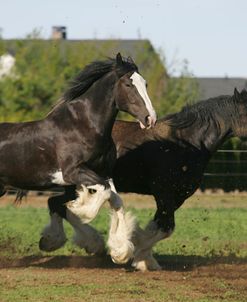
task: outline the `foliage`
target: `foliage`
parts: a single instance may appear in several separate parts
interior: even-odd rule
[[[69,82],[85,65],[94,60],[101,59],[105,59],[108,55],[112,56],[119,51],[121,46],[117,40],[101,41],[87,41],[43,40],[39,30],[36,29],[23,40],[0,40],[0,55],[8,52],[14,53],[16,61],[15,67],[11,75],[0,79],[0,121],[23,121],[42,118],[58,100],[67,86]],[[160,51],[157,53],[148,40],[142,40],[133,44],[134,59],[138,66],[140,71],[148,82],[148,92],[156,110],[159,116],[175,110],[179,110],[182,105],[189,100],[195,99],[196,91],[196,87],[193,80],[188,79],[189,74],[187,66],[184,66],[181,72],[181,77],[174,79],[169,77],[166,70],[164,57]],[[123,119],[132,119],[126,114],[119,114]],[[122,55],[129,56],[128,51]]]
[[[192,103],[198,100],[199,94],[197,81],[192,76],[188,69],[188,66],[185,60],[183,68],[179,77],[172,77],[168,79],[167,91],[165,99],[165,104],[163,112],[164,114],[176,112],[181,109],[184,105]]]
[[[5,49],[10,48],[15,50],[16,63],[14,69],[14,76],[9,76],[0,80],[0,117],[1,121],[22,121],[41,118],[49,111],[52,105],[56,103],[68,84],[69,80],[73,78],[81,69],[93,59],[99,59],[101,52],[91,45],[80,43],[73,45],[67,41],[46,41],[37,38],[30,40],[14,41],[6,42]]]
[[[12,51],[15,55],[16,62],[14,70],[10,76],[6,76],[0,80],[0,121],[23,121],[42,118],[58,100],[67,86],[70,80],[87,64],[94,60],[100,59],[104,59],[115,50],[114,56],[119,49],[117,41],[102,41],[99,43],[92,41],[43,40],[40,36],[39,31],[35,30],[29,35],[26,40],[0,41],[0,55]],[[136,55],[135,60],[140,67],[140,70],[149,83],[151,99],[155,99],[154,103],[159,108],[160,99],[163,93],[165,85],[163,85],[166,80],[164,67],[148,41],[142,44],[143,49],[136,49]],[[124,117],[129,118],[125,114]],[[159,84],[159,89],[156,88]]]

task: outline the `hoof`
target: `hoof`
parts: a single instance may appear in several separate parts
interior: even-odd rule
[[[146,259],[137,261],[134,260],[131,266],[135,268],[135,270],[142,271],[158,271],[162,270],[162,268],[158,263],[155,258],[151,255],[149,255]]]
[[[39,249],[43,251],[49,252],[54,251],[60,248],[64,245],[67,240],[66,238],[62,238],[59,240],[55,241],[54,238],[49,237],[45,237],[43,235],[40,239],[39,244]]]
[[[133,258],[134,245],[130,241],[128,245],[113,249],[110,250],[110,255],[113,262],[117,264],[124,264],[128,262],[129,260]]]
[[[101,243],[96,246],[97,245],[91,246],[86,246],[85,249],[86,253],[90,255],[95,255],[102,256],[106,254],[106,250],[105,245],[103,240]]]
[[[104,256],[108,253],[107,252],[105,248],[105,246],[103,246],[103,247],[97,250],[93,250],[93,252],[90,247],[85,247],[85,250],[88,255],[103,256]]]

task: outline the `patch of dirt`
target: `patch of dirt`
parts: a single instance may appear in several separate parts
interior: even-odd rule
[[[140,300],[129,297],[136,295],[136,291],[144,297],[155,290],[168,292],[170,298],[166,301],[183,301],[176,298],[177,294],[186,296],[186,301],[194,301],[194,299],[210,298],[210,301],[222,300],[231,301],[244,301],[247,293],[247,263],[246,259],[240,262],[227,263],[226,259],[219,259],[211,264],[201,261],[203,259],[179,259],[182,261],[175,261],[171,258],[161,261],[163,266],[163,270],[156,272],[136,272],[131,269],[129,265],[121,266],[113,264],[109,257],[101,258],[95,257],[62,256],[48,257],[34,257],[26,257],[14,260],[6,259],[0,259],[1,266],[0,273],[0,280],[5,280],[1,282],[10,288],[22,284],[25,286],[40,286],[49,284],[58,286],[66,286],[70,285],[83,286],[94,284],[102,286],[96,289],[95,294],[103,299],[98,301],[109,301],[106,294],[110,295],[115,290],[118,294],[122,295],[121,301],[150,301],[143,298]]]

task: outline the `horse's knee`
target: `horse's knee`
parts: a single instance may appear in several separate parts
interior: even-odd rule
[[[83,185],[77,190],[77,198],[71,201],[66,204],[67,210],[67,216],[72,214],[76,217],[80,218],[82,223],[88,223],[92,221],[96,216],[99,210],[106,201],[110,199],[111,193],[110,187],[106,188],[105,186],[97,184],[98,185],[89,186],[87,187]]]

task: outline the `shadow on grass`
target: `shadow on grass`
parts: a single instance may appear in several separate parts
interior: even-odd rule
[[[163,270],[172,271],[190,271],[197,267],[210,265],[223,264],[247,264],[247,258],[240,258],[235,255],[223,256],[210,256],[184,255],[154,255],[156,259],[159,263],[162,266]]]
[[[51,269],[78,268],[95,269],[95,268],[104,269],[115,269],[124,268],[128,271],[132,272],[131,263],[124,265],[118,265],[114,264],[109,256],[39,256],[27,256],[17,259],[9,259],[4,257],[0,257],[0,268],[16,268],[37,267]],[[207,257],[191,255],[155,255],[155,257],[165,271],[191,271],[197,267],[220,264],[247,264],[247,258],[239,258],[234,255],[216,257],[218,256]]]

